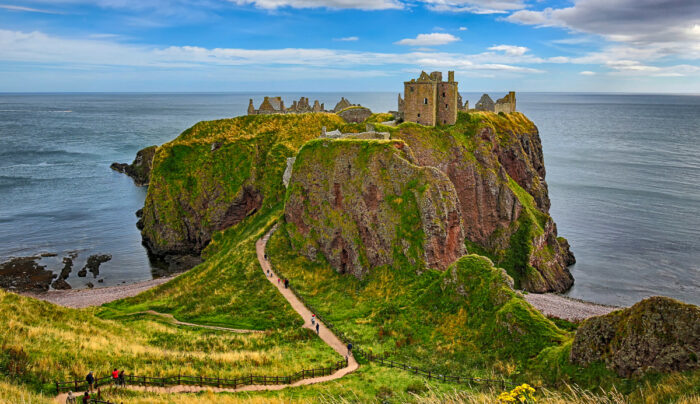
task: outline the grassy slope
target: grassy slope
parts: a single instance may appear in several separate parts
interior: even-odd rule
[[[528,358],[536,356],[542,349],[564,341],[568,336],[504,286],[501,272],[493,268],[489,260],[474,255],[463,258],[446,272],[428,270],[417,276],[415,269],[405,266],[400,269],[375,268],[362,280],[336,273],[323,259],[313,262],[294,254],[285,231],[279,231],[272,237],[268,247],[268,254],[276,268],[281,270],[308,301],[356,342],[377,352],[393,352],[396,357],[437,370],[472,374],[483,376],[495,361],[500,369],[513,371]]]
[[[95,317],[97,309],[81,310],[63,308],[44,302],[10,293],[0,292],[0,304],[4,314],[0,319],[0,329],[4,330],[0,340],[0,368],[3,374],[13,376],[19,381],[32,385],[32,389],[49,389],[54,380],[82,379],[89,370],[94,370],[99,375],[105,375],[115,366],[126,369],[128,373],[146,375],[206,374],[224,376],[246,375],[252,372],[271,375],[292,373],[305,368],[325,366],[338,359],[337,355],[308,330],[289,328],[262,334],[240,334],[172,325],[160,318],[144,315],[128,316],[108,320]]]

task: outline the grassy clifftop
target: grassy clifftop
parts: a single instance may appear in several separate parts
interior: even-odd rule
[[[196,255],[210,242],[213,233],[236,224],[257,210],[268,209],[284,197],[284,188],[280,180],[286,166],[286,158],[293,156],[301,145],[320,134],[323,126],[333,129],[345,123],[338,116],[330,114],[244,116],[232,119],[198,123],[174,140],[159,147],[154,160],[152,175],[144,209],[142,234],[151,251],[161,256]]]

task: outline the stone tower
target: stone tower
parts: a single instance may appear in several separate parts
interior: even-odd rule
[[[451,125],[456,123],[458,107],[458,84],[454,79],[454,71],[448,71],[448,81],[443,81],[441,72],[426,73],[422,72],[418,79],[413,79],[404,83],[404,98],[399,97],[399,112],[403,117],[404,121],[414,122],[428,126],[443,125]]]

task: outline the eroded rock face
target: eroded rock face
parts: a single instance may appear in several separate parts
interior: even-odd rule
[[[607,315],[590,318],[578,327],[569,358],[576,364],[585,365],[600,361],[604,361],[607,367],[624,377],[641,374],[651,370],[663,372],[700,369],[700,308],[665,297],[651,297],[640,302],[629,308],[613,312]]]
[[[384,265],[400,265],[401,260],[414,267],[444,269],[465,253],[463,228],[456,191],[446,175],[435,168],[418,166],[408,146],[400,141],[362,140],[323,140],[310,141],[298,154],[291,177],[285,211],[288,232],[295,248],[308,258],[314,260],[320,252],[339,273],[349,273],[359,278],[373,267]]]
[[[573,278],[567,268],[575,261],[566,240],[558,238],[555,224],[548,214],[549,202],[540,140],[536,127],[530,122],[521,133],[511,132],[499,134],[490,126],[480,128],[473,137],[474,150],[469,150],[453,136],[440,134],[439,139],[427,137],[425,131],[407,127],[392,135],[407,142],[413,151],[420,165],[435,167],[447,174],[457,191],[466,237],[470,241],[501,257],[503,261],[507,260],[514,243],[526,243],[532,246],[532,251],[522,253],[528,256],[514,264],[519,273],[519,287],[533,292],[566,291],[573,283]],[[509,177],[532,196],[537,217],[523,216],[523,206],[509,181]],[[525,240],[517,240],[524,225],[536,226],[542,230]]]
[[[114,163],[109,167],[114,170],[125,174],[131,177],[137,186],[146,186],[149,184],[153,161],[154,156],[158,146],[150,146],[138,151],[136,156],[132,164],[122,163]]]

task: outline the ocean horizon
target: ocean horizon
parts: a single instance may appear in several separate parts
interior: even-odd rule
[[[518,108],[538,126],[542,140],[552,214],[560,235],[568,239],[578,262],[570,269],[576,281],[568,296],[604,304],[629,305],[647,296],[663,295],[700,305],[700,144],[697,131],[700,126],[700,97],[694,94],[518,92]],[[13,257],[52,253],[58,256],[41,258],[49,270],[60,271],[62,257],[72,252],[79,254],[68,282],[75,288],[84,287],[94,277],[79,278],[75,275],[90,254],[107,253],[114,258],[100,267],[100,287],[142,281],[163,274],[151,265],[141,242],[134,212],[142,207],[147,188],[136,187],[131,179],[108,168],[112,162],[131,162],[139,149],[171,140],[196,122],[244,115],[250,98],[258,105],[264,95],[283,96],[286,102],[304,96],[324,102],[329,109],[343,96],[377,111],[395,110],[398,92],[280,92],[155,92],[0,93],[0,262]],[[473,106],[483,92],[460,92]],[[488,92],[494,99],[504,92]]]

